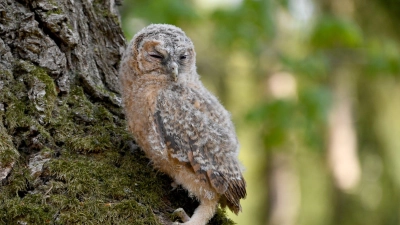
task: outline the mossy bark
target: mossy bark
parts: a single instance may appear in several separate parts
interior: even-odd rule
[[[117,70],[121,54],[125,47],[125,42],[118,20],[117,12],[112,0],[1,0],[0,5],[0,224],[169,224],[170,214],[176,207],[183,207],[189,211],[194,209],[198,203],[187,196],[186,192],[182,190],[171,191],[170,178],[154,170],[142,153],[132,141],[132,137],[127,133],[119,95]],[[233,224],[229,221],[220,210],[209,224]]]

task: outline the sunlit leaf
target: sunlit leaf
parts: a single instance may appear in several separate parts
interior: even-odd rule
[[[322,17],[315,26],[310,39],[312,46],[316,48],[323,48],[327,49],[340,48],[353,48],[360,47],[363,42],[363,35],[361,30],[355,22],[341,18],[329,17]]]
[[[251,0],[244,0],[241,6],[237,8],[224,10],[221,9],[216,11],[212,16],[212,18],[216,25],[215,39],[223,46],[226,47],[238,46],[247,50],[256,51],[261,44],[266,41],[271,39],[274,35],[275,31],[273,20],[272,4],[270,0],[261,1]]]
[[[372,75],[384,75],[388,74],[393,75],[400,75],[400,49],[398,44],[391,40],[380,41],[374,40],[369,42],[367,46],[368,50],[366,55],[367,59],[366,67],[364,69],[365,73]]]

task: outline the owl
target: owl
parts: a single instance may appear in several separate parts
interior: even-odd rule
[[[129,129],[132,133],[137,143],[143,150],[156,169],[169,175],[174,181],[173,185],[180,185],[197,198],[200,203],[190,218],[181,207],[174,212],[180,216],[183,223],[176,222],[173,224],[198,225],[204,225],[212,218],[219,204],[223,207],[227,207],[236,214],[241,210],[240,199],[246,198],[246,183],[242,175],[242,168],[238,160],[239,146],[234,127],[229,114],[216,98],[203,85],[196,70],[194,45],[181,29],[172,25],[162,24],[153,24],[143,29],[136,34],[125,51],[121,63],[119,73],[123,103]]]

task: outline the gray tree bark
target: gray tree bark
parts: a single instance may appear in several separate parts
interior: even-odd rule
[[[187,197],[187,193],[181,190],[171,191],[169,178],[154,171],[148,161],[132,142],[132,137],[126,132],[124,116],[121,107],[117,71],[121,55],[125,47],[125,42],[113,0],[0,0],[0,224],[168,224],[170,220],[169,215],[176,207],[185,207],[189,212],[196,207],[196,201]],[[220,211],[210,224],[232,224]]]

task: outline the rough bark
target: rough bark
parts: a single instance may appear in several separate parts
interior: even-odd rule
[[[168,224],[170,212],[179,206],[194,210],[197,201],[189,199],[183,190],[171,191],[169,178],[154,171],[148,161],[135,146],[130,135],[126,132],[125,123],[118,91],[118,81],[117,70],[125,42],[118,20],[114,0],[0,0],[0,224]],[[210,224],[231,224],[220,211]]]

